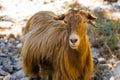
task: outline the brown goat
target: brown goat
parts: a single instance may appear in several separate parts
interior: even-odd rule
[[[38,78],[41,77],[46,80],[89,80],[90,78],[90,76],[93,70],[93,64],[92,55],[89,42],[86,33],[86,26],[87,22],[91,22],[92,19],[93,21],[96,17],[90,14],[86,11],[78,9],[71,9],[64,15],[57,17],[54,13],[48,20],[48,17],[43,17],[52,12],[50,12],[42,14],[40,12],[36,14],[28,21],[28,25],[26,26],[30,29],[33,28],[27,35],[27,36],[23,44],[21,55],[23,67],[23,69],[25,72],[26,76],[30,76],[28,77],[34,76]],[[36,26],[35,27],[35,28],[32,27]]]

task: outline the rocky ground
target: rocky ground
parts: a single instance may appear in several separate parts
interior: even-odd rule
[[[0,17],[0,80],[28,80],[28,78],[26,78],[24,73],[21,69],[20,56],[20,51],[22,44],[20,40],[20,38],[22,35],[22,29],[25,25],[30,16],[37,12],[41,10],[51,10],[59,14],[65,12],[68,8],[69,10],[69,4],[72,3],[72,0],[60,0],[62,1],[56,0],[15,0],[0,0],[0,12],[1,10]],[[118,57],[110,52],[109,46],[105,45],[110,53],[101,55],[100,53],[105,50],[103,46],[101,47],[97,47],[93,46],[93,43],[95,42],[91,42],[92,47],[93,57],[95,65],[95,69],[94,74],[92,77],[93,79],[91,80],[120,80],[120,57]],[[116,19],[120,19],[120,1],[119,1],[116,3],[110,4],[106,2],[101,2],[104,0],[98,0],[98,2],[94,0],[90,0],[92,1],[90,2],[87,0],[85,0],[89,3],[81,2],[84,6],[87,5],[86,7],[90,9],[89,10],[95,13],[102,11],[104,14],[104,16],[108,16],[110,18]],[[118,44],[118,48],[116,51],[117,55],[120,56],[120,41],[116,44]],[[88,4],[91,3],[94,2],[94,7],[92,4]],[[56,4],[59,3],[59,5]],[[56,7],[53,7],[54,6]]]
[[[5,79],[3,80],[21,80],[25,76],[22,70],[21,71],[21,66],[19,58],[20,54],[21,43],[19,39],[15,38],[11,38],[7,39],[0,39],[0,79],[3,78]]]

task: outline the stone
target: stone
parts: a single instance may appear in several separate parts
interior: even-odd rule
[[[20,80],[25,77],[25,75],[23,71],[24,70],[19,70],[19,71],[13,74],[12,75],[11,79],[14,80],[18,80],[16,79]]]
[[[0,45],[1,47],[7,45],[3,42],[0,42]]]
[[[7,72],[12,73],[13,71],[13,65],[10,64],[12,63],[3,63],[2,69]]]
[[[107,60],[107,63],[114,64],[117,60],[114,58],[110,58],[112,59]]]
[[[17,51],[15,48],[11,47],[8,48],[9,52],[10,53],[14,53],[14,55]]]
[[[9,58],[10,57],[14,56],[14,53],[10,52],[8,54]]]
[[[0,69],[2,69],[2,65],[0,65]]]
[[[11,75],[8,75],[4,77],[4,80],[10,80],[11,79]]]
[[[31,80],[28,78],[23,78],[20,80]]]
[[[114,76],[111,76],[110,80],[115,80]]]
[[[110,64],[99,64],[99,67],[103,70],[109,70],[113,69],[113,66]]]
[[[13,73],[13,65],[8,65],[7,63],[7,65],[2,67],[3,70],[10,73]]]
[[[4,54],[5,53],[8,53],[9,51],[7,47],[3,49]]]
[[[104,79],[102,80],[107,80],[107,79],[110,80],[111,76],[113,76],[113,71],[108,70],[104,70],[102,75],[105,76],[106,79]]]
[[[113,5],[113,6],[116,11],[116,12],[120,11],[120,5],[117,3]]]
[[[0,70],[0,76],[5,76],[9,75],[9,73],[1,69]]]
[[[0,46],[0,53],[2,53],[2,49],[3,50]]]
[[[4,53],[0,53],[0,57],[7,57],[8,55]]]
[[[11,60],[7,57],[8,58],[2,58],[2,65],[11,64],[12,64]]]
[[[16,48],[21,48],[22,47],[22,43],[20,43],[16,45]]]
[[[20,63],[18,62],[13,65],[13,69],[16,71],[20,70],[22,67]]]
[[[9,47],[13,47],[15,46],[11,43],[7,43],[7,46]]]
[[[3,62],[3,58],[1,57],[0,57],[0,64],[1,66]]]
[[[118,61],[117,63],[116,61],[115,68],[113,71],[115,79],[115,80],[119,80],[120,76],[120,61]]]
[[[99,55],[98,50],[97,48],[92,48],[92,54],[93,58],[98,58]]]
[[[11,58],[12,63],[15,63],[19,61],[19,55],[17,54],[13,56],[11,56],[10,60]]]
[[[18,44],[20,43],[20,40],[16,40],[15,43]]]
[[[101,57],[99,58],[98,59],[99,63],[101,64],[105,64],[106,62],[105,58]]]
[[[17,54],[19,50],[15,48],[9,48],[9,52],[15,54]]]

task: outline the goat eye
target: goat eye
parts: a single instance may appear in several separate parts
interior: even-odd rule
[[[88,21],[84,21],[81,23],[86,23]]]
[[[68,22],[64,20],[65,24],[66,23]]]
[[[82,22],[85,23],[86,23],[86,21]]]

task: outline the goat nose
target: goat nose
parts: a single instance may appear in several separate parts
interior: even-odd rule
[[[79,40],[77,39],[70,39],[70,41],[74,44]]]

